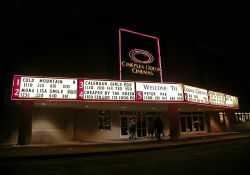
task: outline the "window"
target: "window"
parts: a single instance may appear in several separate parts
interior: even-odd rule
[[[199,121],[200,131],[204,131],[205,130],[204,123],[204,116],[200,115],[199,117]]]
[[[238,113],[236,113],[238,112],[234,113],[234,122],[237,123],[239,122]]]
[[[183,116],[181,118],[181,130],[182,132],[186,132],[186,127],[187,129],[186,122],[186,118],[187,117]]]
[[[225,113],[223,112],[219,112],[219,122],[220,124],[224,124],[225,122]]]
[[[243,123],[250,122],[250,113],[246,113],[236,112],[234,114],[234,122],[237,123]]]
[[[195,112],[191,113],[183,112],[184,113],[180,113],[181,130],[181,132],[198,132],[203,131],[205,130],[204,123],[204,114],[200,112]]]
[[[250,122],[250,113],[245,113],[246,115],[245,114],[246,122]]]
[[[111,112],[109,111],[99,111],[99,130],[111,130]]]

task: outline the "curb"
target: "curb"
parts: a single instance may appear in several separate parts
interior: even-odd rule
[[[250,136],[240,136],[242,137],[223,138],[219,139],[203,140],[199,140],[191,142],[182,143],[174,142],[168,142],[166,145],[166,142],[161,145],[160,146],[161,143],[158,144],[152,147],[136,148],[129,149],[111,150],[104,150],[100,151],[72,153],[58,154],[38,155],[19,156],[7,157],[0,157],[0,161],[11,161],[16,160],[14,161],[23,160],[30,160],[47,159],[66,158],[78,157],[95,156],[99,155],[118,154],[129,153],[138,152],[142,152],[170,148],[170,149],[190,146],[199,145],[209,144],[217,142],[223,142],[227,141],[245,139],[249,139],[250,137]]]

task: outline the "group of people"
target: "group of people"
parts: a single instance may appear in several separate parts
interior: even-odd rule
[[[148,135],[150,138],[154,138],[154,136],[158,139],[156,140],[161,140],[161,136],[164,136],[164,131],[163,133],[164,127],[164,125],[159,115],[155,119],[151,118],[149,118],[147,122],[148,130]],[[131,118],[128,125],[129,139],[133,139],[136,138],[136,125],[137,125],[134,117],[132,118]]]
[[[153,119],[148,121],[148,135],[150,138],[154,138],[154,136],[159,140],[161,140],[161,136],[164,136],[164,131],[163,133],[164,127],[164,125],[160,117],[161,116],[157,116],[154,121]]]

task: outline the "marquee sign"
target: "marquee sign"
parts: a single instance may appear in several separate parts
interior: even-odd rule
[[[127,82],[113,81],[93,80],[79,80],[79,90],[78,95],[79,99],[98,100],[120,100],[131,101],[135,100],[135,91],[134,82]]]
[[[149,81],[162,82],[162,78],[161,61],[160,53],[159,38],[123,29],[119,29],[119,42],[120,76],[120,80],[130,80]]]
[[[131,102],[135,101],[140,102],[185,102],[189,102],[216,105],[232,108],[239,108],[238,97],[233,96],[222,93],[194,87],[192,86],[184,85],[180,83],[163,83],[141,82],[107,80],[67,78],[47,77],[39,77],[15,75],[13,81],[11,99],[14,100],[62,100],[79,101],[77,102],[86,101],[127,101]]]
[[[190,86],[186,85],[182,86],[184,87],[184,92],[185,100],[191,102],[203,103],[207,104],[209,103],[208,98],[208,93],[206,89],[203,89]]]
[[[212,91],[208,91],[209,97],[209,103],[215,105],[227,106],[226,105],[226,95],[223,93]]]
[[[136,82],[136,100],[141,101],[182,101],[184,100],[182,84],[170,84],[152,83],[144,83]]]
[[[15,76],[14,79],[13,83],[12,98],[15,99],[77,99],[77,79],[54,78],[35,77]]]

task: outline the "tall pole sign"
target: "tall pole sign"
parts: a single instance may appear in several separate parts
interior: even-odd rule
[[[119,29],[119,49],[120,71],[120,80],[148,81],[157,82],[162,82],[162,75],[161,60],[160,51],[159,38],[152,36],[124,29]]]

